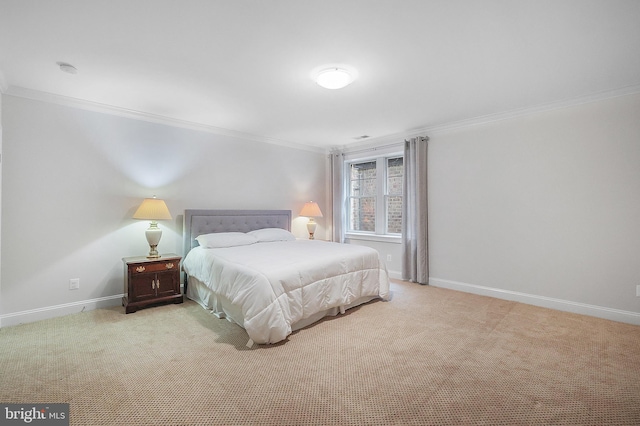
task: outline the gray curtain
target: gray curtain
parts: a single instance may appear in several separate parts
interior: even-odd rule
[[[423,284],[428,284],[429,273],[428,266],[428,241],[427,218],[427,157],[428,137],[416,137],[405,142],[404,153],[403,205],[402,244],[402,279]]]
[[[344,184],[343,180],[344,162],[344,155],[342,151],[332,151],[330,155],[332,192],[332,229],[333,241],[343,243],[344,241],[344,232],[343,232],[345,209],[344,208]]]

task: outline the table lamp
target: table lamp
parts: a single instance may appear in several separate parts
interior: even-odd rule
[[[306,203],[305,204],[300,212],[300,216],[310,217],[307,224],[307,228],[309,233],[309,239],[314,240],[314,235],[317,225],[313,217],[323,217],[321,210],[316,202],[311,201]]]
[[[171,215],[164,201],[155,197],[144,199],[142,203],[136,211],[133,217],[135,219],[150,220],[150,227],[145,231],[146,238],[150,246],[150,251],[146,258],[159,258],[160,256],[157,250],[157,246],[162,236],[162,230],[158,227],[157,220],[168,220],[172,219]]]

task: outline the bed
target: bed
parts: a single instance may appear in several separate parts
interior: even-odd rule
[[[385,265],[379,258],[377,251],[368,247],[313,240],[297,239],[290,233],[291,210],[184,210],[184,252],[183,269],[186,273],[185,294],[220,318],[224,318],[243,327],[249,335],[248,345],[280,342],[295,330],[308,326],[326,316],[337,315],[348,309],[376,299],[389,300],[389,280]]]

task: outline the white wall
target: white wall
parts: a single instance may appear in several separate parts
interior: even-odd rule
[[[2,210],[2,146],[3,135],[2,118],[2,106],[3,96],[0,90],[0,242],[2,238],[2,228],[1,224]],[[2,278],[0,272],[0,327],[2,327],[2,316],[3,312],[2,305]],[[0,246],[0,267],[2,263],[2,254],[1,243]],[[0,89],[2,89],[2,75],[0,72]]]
[[[345,237],[345,243],[366,246],[376,249],[378,251],[380,260],[385,264],[390,278],[395,279],[402,279],[402,246],[400,240],[391,242],[385,241],[378,241],[365,238],[349,237]]]
[[[636,297],[636,285],[640,285],[640,95],[636,94],[430,135],[429,150],[429,216],[430,280],[431,284],[631,322],[640,323],[640,297]]]
[[[293,214],[293,232],[300,237],[306,237],[305,218],[296,218],[300,208],[308,199],[325,200],[325,154],[168,126],[12,96],[3,95],[2,116],[4,138],[2,196],[2,252],[0,312],[3,326],[88,309],[96,306],[120,304],[119,295],[123,294],[123,272],[122,257],[147,254],[148,247],[143,233],[149,223],[130,219],[143,198],[155,195],[166,200],[174,220],[159,222],[164,232],[159,247],[160,252],[182,253],[182,211],[187,208],[246,209],[291,209]],[[69,291],[70,278],[80,278],[80,290]],[[318,233],[324,235],[324,222],[320,217]]]

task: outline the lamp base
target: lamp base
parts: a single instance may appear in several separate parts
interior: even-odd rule
[[[157,245],[153,245],[149,247],[151,248],[150,249],[149,253],[146,257],[150,259],[154,259],[159,258],[161,257],[158,251],[157,250]]]
[[[157,221],[152,221],[149,228],[145,231],[145,235],[150,247],[150,251],[146,258],[152,259],[161,258],[157,250],[157,246],[160,240],[162,235],[162,231],[157,225]]]
[[[309,233],[309,239],[312,240],[314,239],[314,235],[316,230],[317,225],[313,218],[310,218],[307,224],[307,228]]]

